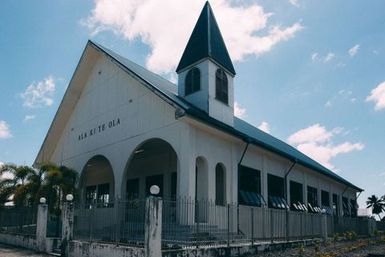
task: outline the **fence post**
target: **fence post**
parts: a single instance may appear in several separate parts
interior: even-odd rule
[[[63,203],[62,216],[62,225],[61,246],[61,256],[63,256],[67,257],[68,255],[68,244],[71,239],[72,239],[73,235],[73,228],[74,210],[73,203],[68,201]]]
[[[151,196],[146,199],[145,222],[145,242],[144,240],[145,257],[157,257],[161,256],[161,245],[162,223],[162,202],[161,198]]]
[[[230,204],[227,204],[227,245],[229,248],[230,244]]]
[[[38,206],[37,217],[36,232],[37,250],[41,252],[47,251],[46,250],[46,239],[47,229],[48,209],[48,205],[46,204],[39,204]]]
[[[255,244],[254,243],[254,213],[253,209],[254,210],[252,206],[251,209],[251,230],[252,228],[251,235],[251,245]]]
[[[273,213],[272,209],[268,209],[270,212],[270,228],[271,232],[270,230],[271,243],[273,243],[274,239],[274,226],[273,217]]]
[[[120,209],[120,204],[121,202],[119,197],[117,197],[114,204],[115,223],[115,231],[114,236],[116,245],[120,244],[119,243],[120,237],[120,217],[119,213]]]
[[[321,222],[320,226],[321,224],[322,234],[322,238],[325,240],[327,240],[328,236],[328,229],[327,214],[321,214],[322,216]],[[323,226],[323,230],[322,228]]]

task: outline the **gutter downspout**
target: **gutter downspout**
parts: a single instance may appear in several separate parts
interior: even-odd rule
[[[242,154],[240,161],[238,162],[238,166],[242,164],[241,163],[245,155],[247,150],[250,143],[250,140],[246,140],[248,141],[245,143],[247,143]]]
[[[344,190],[342,194],[341,195],[341,202],[343,208],[343,197],[349,187],[348,185]],[[342,209],[342,211],[343,216],[344,214]],[[347,204],[349,205],[349,201]]]
[[[288,187],[287,182],[287,178],[289,174],[297,163],[297,159],[295,159],[290,167],[285,174],[284,179],[284,189],[285,200],[288,201],[288,197],[287,190]]]
[[[297,163],[297,159],[295,159],[290,167],[285,174],[284,179],[284,193],[285,199],[286,201],[289,206],[289,208],[286,208],[286,221],[285,219],[286,225],[286,232],[285,237],[286,235],[286,241],[290,240],[289,239],[289,210],[290,206],[288,200],[288,196],[287,189],[288,187],[287,182],[287,178],[289,174]]]

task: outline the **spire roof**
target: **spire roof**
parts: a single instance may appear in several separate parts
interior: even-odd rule
[[[210,58],[216,62],[233,75],[237,74],[236,73],[227,50],[223,39],[209,2],[207,1],[200,15],[191,35],[178,66],[175,72],[178,72],[196,62],[205,58]]]

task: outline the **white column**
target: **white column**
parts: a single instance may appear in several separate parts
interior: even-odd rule
[[[38,206],[37,219],[36,232],[37,250],[41,252],[45,252],[47,250],[46,247],[46,237],[47,229],[48,209],[48,205],[46,204],[39,204]]]
[[[178,197],[190,199],[195,199],[195,194],[196,173],[195,169],[196,167],[195,152],[195,147],[194,140],[192,140],[192,135],[190,134],[191,128],[187,128],[181,132],[180,139],[180,147],[178,153],[178,171],[177,175],[178,179]]]
[[[152,196],[146,199],[145,230],[145,235],[144,248],[146,257],[157,257],[162,256],[161,247],[162,220],[162,201],[159,197],[152,197]]]
[[[73,236],[73,230],[74,210],[73,203],[71,202],[66,202],[63,204],[62,215],[62,234],[61,247],[62,251],[61,252],[61,256],[68,256],[68,245]]]

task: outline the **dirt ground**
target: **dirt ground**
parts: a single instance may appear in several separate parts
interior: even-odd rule
[[[0,257],[26,257],[24,256],[33,257],[52,257],[51,255],[41,254],[35,253],[34,251],[18,248],[6,245],[0,244]]]
[[[385,256],[385,239],[358,239],[360,240],[348,241],[341,241],[337,242],[329,241],[325,243],[320,243],[312,246],[302,247],[301,246],[294,248],[281,251],[275,251],[259,254],[255,257],[364,257],[371,256],[368,254],[374,254],[378,256],[375,257]]]

